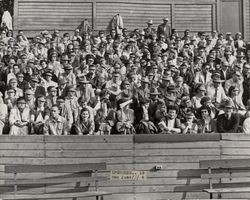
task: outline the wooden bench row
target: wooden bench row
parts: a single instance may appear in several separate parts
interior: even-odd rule
[[[0,199],[6,200],[17,199],[61,199],[85,197],[96,197],[96,199],[103,199],[105,195],[109,195],[112,194],[105,191],[100,191],[97,184],[101,181],[107,181],[107,177],[98,176],[98,171],[107,170],[106,163],[91,163],[87,164],[74,164],[52,165],[13,165],[5,167],[5,173],[10,174],[8,173],[13,173],[13,180],[5,180],[5,183],[0,186],[13,186],[13,192],[8,193],[0,194]],[[33,186],[39,184],[64,184],[67,183],[74,183],[75,187],[71,188],[77,192],[61,192],[53,193],[31,194],[25,194],[19,193],[18,187],[22,185]],[[50,173],[53,175],[47,178],[33,179],[29,179],[29,177],[26,179],[18,179],[18,174],[22,173]],[[81,183],[84,186],[91,187],[89,186],[93,185],[95,189],[94,191],[79,191]],[[58,176],[58,173],[66,173],[68,176]],[[53,176],[55,172],[57,175]]]

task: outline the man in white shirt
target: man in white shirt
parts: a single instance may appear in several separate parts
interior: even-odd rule
[[[212,102],[215,106],[215,107],[219,107],[220,104],[222,100],[223,99],[227,97],[223,88],[221,85],[221,84],[223,81],[218,77],[214,77],[213,79],[213,83],[209,85],[208,84],[207,91],[207,96],[211,98]]]

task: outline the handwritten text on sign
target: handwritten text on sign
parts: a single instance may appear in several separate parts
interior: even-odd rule
[[[146,180],[147,178],[147,172],[145,171],[136,171],[120,170],[114,170],[116,171],[111,171],[111,180]]]

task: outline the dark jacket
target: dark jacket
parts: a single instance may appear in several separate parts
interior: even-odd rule
[[[220,133],[237,133],[237,130],[239,126],[240,119],[238,114],[234,113],[231,115],[230,119],[227,119],[226,115],[224,114],[226,113],[219,115],[217,118],[217,131]]]

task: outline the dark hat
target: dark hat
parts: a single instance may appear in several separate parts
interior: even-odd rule
[[[233,108],[234,106],[234,104],[232,100],[228,99],[224,101],[222,106],[225,108]]]
[[[46,100],[44,96],[45,95],[40,95],[36,98],[43,102],[47,101]]]
[[[167,92],[169,92],[173,93],[177,92],[175,87],[176,86],[172,84],[167,87]]]
[[[75,90],[74,86],[70,86],[68,89],[68,92],[76,92],[76,88]]]
[[[63,54],[61,60],[64,61],[69,61],[71,60],[67,57],[69,56],[65,54],[64,56]]]
[[[48,71],[45,73],[45,76],[53,76],[52,72]]]
[[[90,82],[86,79],[85,75],[84,77],[81,77],[78,82],[82,84],[88,84]]]
[[[172,79],[172,77],[171,76],[163,75],[162,77],[162,81],[171,81]]]
[[[61,97],[58,97],[57,100],[58,103],[65,103],[65,99]]]
[[[24,98],[22,97],[21,97],[17,99],[17,103],[20,104],[26,104],[26,102]]]
[[[149,83],[149,81],[147,77],[142,77],[141,82],[148,83]]]
[[[62,78],[58,80],[58,84],[60,85],[65,84],[67,84],[67,80],[64,78]]]
[[[73,69],[72,65],[69,64],[65,66],[64,69],[67,70],[72,70]]]
[[[51,92],[52,91],[57,91],[56,87],[54,86],[49,86],[47,89],[47,91]]]
[[[151,19],[149,20],[148,20],[147,24],[151,24],[152,25],[153,24],[153,20]]]
[[[189,112],[185,114],[185,118],[190,119],[190,118],[194,118],[194,114],[191,112]]]
[[[25,94],[28,95],[33,95],[34,93],[31,89],[27,89],[26,91],[25,89]]]
[[[29,79],[34,82],[39,83],[39,79],[35,76],[33,76]]]
[[[16,90],[13,88],[9,88],[7,91],[7,93],[16,93]]]
[[[150,94],[153,95],[159,95],[161,93],[159,93],[157,88],[153,88],[150,90]]]
[[[220,79],[221,78],[216,76],[213,78],[213,82],[217,83],[221,83],[224,82],[224,81]]]
[[[211,101],[211,98],[208,96],[204,96],[203,98],[202,96],[200,103],[202,104],[206,102]]]

